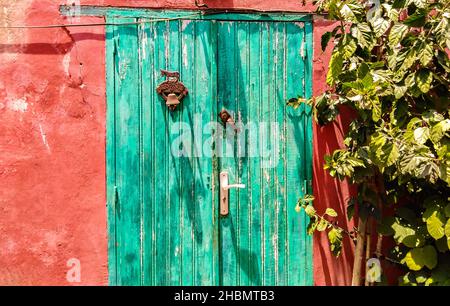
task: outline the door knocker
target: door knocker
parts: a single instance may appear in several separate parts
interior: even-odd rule
[[[178,81],[180,76],[179,72],[172,72],[161,69],[161,75],[165,76],[167,77],[166,81],[162,82],[156,89],[157,93],[166,101],[166,104],[172,112],[180,103],[183,99],[188,93],[187,89],[182,82]]]

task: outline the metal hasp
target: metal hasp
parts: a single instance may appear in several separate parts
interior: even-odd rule
[[[223,170],[220,174],[220,215],[223,216],[227,216],[229,213],[229,189],[232,188],[245,188],[245,184],[231,184],[230,186],[228,179],[228,172]]]
[[[219,114],[219,116],[221,120],[225,127],[226,127],[228,123],[236,132],[236,133],[239,132],[239,129],[236,127],[235,122],[231,115],[228,111],[224,109]]]
[[[180,103],[183,99],[188,93],[187,89],[183,83],[178,80],[180,76],[179,72],[172,72],[161,69],[161,75],[166,76],[167,80],[158,85],[156,89],[157,93],[166,101],[166,104],[172,112]]]

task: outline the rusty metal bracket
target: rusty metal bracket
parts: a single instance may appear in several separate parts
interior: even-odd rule
[[[188,93],[187,89],[183,83],[179,81],[180,76],[179,72],[172,72],[165,70],[161,70],[161,75],[166,76],[166,81],[162,82],[156,89],[157,93],[166,101],[166,104],[172,112],[181,102]]]

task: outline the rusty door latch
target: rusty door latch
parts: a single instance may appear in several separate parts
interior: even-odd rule
[[[225,127],[228,125],[229,125],[237,132],[235,133],[239,132],[239,128],[236,126],[235,121],[227,110],[223,109],[219,114],[219,116],[221,120]]]

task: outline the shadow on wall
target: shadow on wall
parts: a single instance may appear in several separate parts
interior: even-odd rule
[[[314,204],[319,213],[324,212],[328,206],[336,210],[338,217],[338,225],[350,231],[353,227],[353,222],[349,222],[346,217],[346,209],[347,203],[351,196],[356,194],[356,187],[351,185],[346,181],[342,182],[330,176],[328,172],[323,169],[324,161],[324,156],[330,154],[341,146],[342,140],[346,132],[346,129],[354,116],[351,110],[341,108],[338,121],[323,127],[314,124],[314,137],[320,141],[314,141],[313,176],[313,189],[316,200]],[[337,258],[331,255],[328,246],[327,234],[324,232],[318,232],[314,234],[314,249],[315,263],[314,272],[316,285],[347,285],[351,284],[351,279],[354,254],[354,244],[347,235],[343,234],[343,243],[341,255]]]
[[[56,55],[61,54],[65,54],[69,53],[74,46],[76,42],[87,40],[94,40],[101,41],[105,40],[105,36],[103,34],[85,33],[68,34],[70,35],[71,41],[64,43],[40,43],[18,44],[0,44],[0,53],[6,53],[37,54]]]

